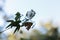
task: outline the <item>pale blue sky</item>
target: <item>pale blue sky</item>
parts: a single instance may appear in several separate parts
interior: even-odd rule
[[[60,18],[60,0],[6,0],[6,7],[5,5],[6,9],[5,10],[9,12],[7,13],[16,13],[18,11],[23,14],[26,14],[27,11],[33,9],[35,12],[36,10],[36,14],[37,12],[35,19],[37,16],[37,20],[39,16],[40,19],[46,19],[44,18],[49,19],[53,19],[58,20],[59,19],[60,20],[59,16]]]

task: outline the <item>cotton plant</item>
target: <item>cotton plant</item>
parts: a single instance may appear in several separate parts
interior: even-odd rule
[[[16,13],[15,16],[14,20],[7,20],[7,22],[10,22],[10,24],[6,27],[6,30],[8,28],[8,29],[13,27],[16,27],[15,31],[14,31],[14,34],[16,31],[19,31],[21,27],[25,26],[28,31],[31,27],[32,26],[32,29],[34,26],[32,21],[28,21],[32,19],[35,16],[36,13],[35,12],[34,10],[31,10],[30,12],[27,12],[25,19],[22,20],[20,20],[21,19],[21,14],[19,12]],[[32,25],[33,25],[33,26]]]

